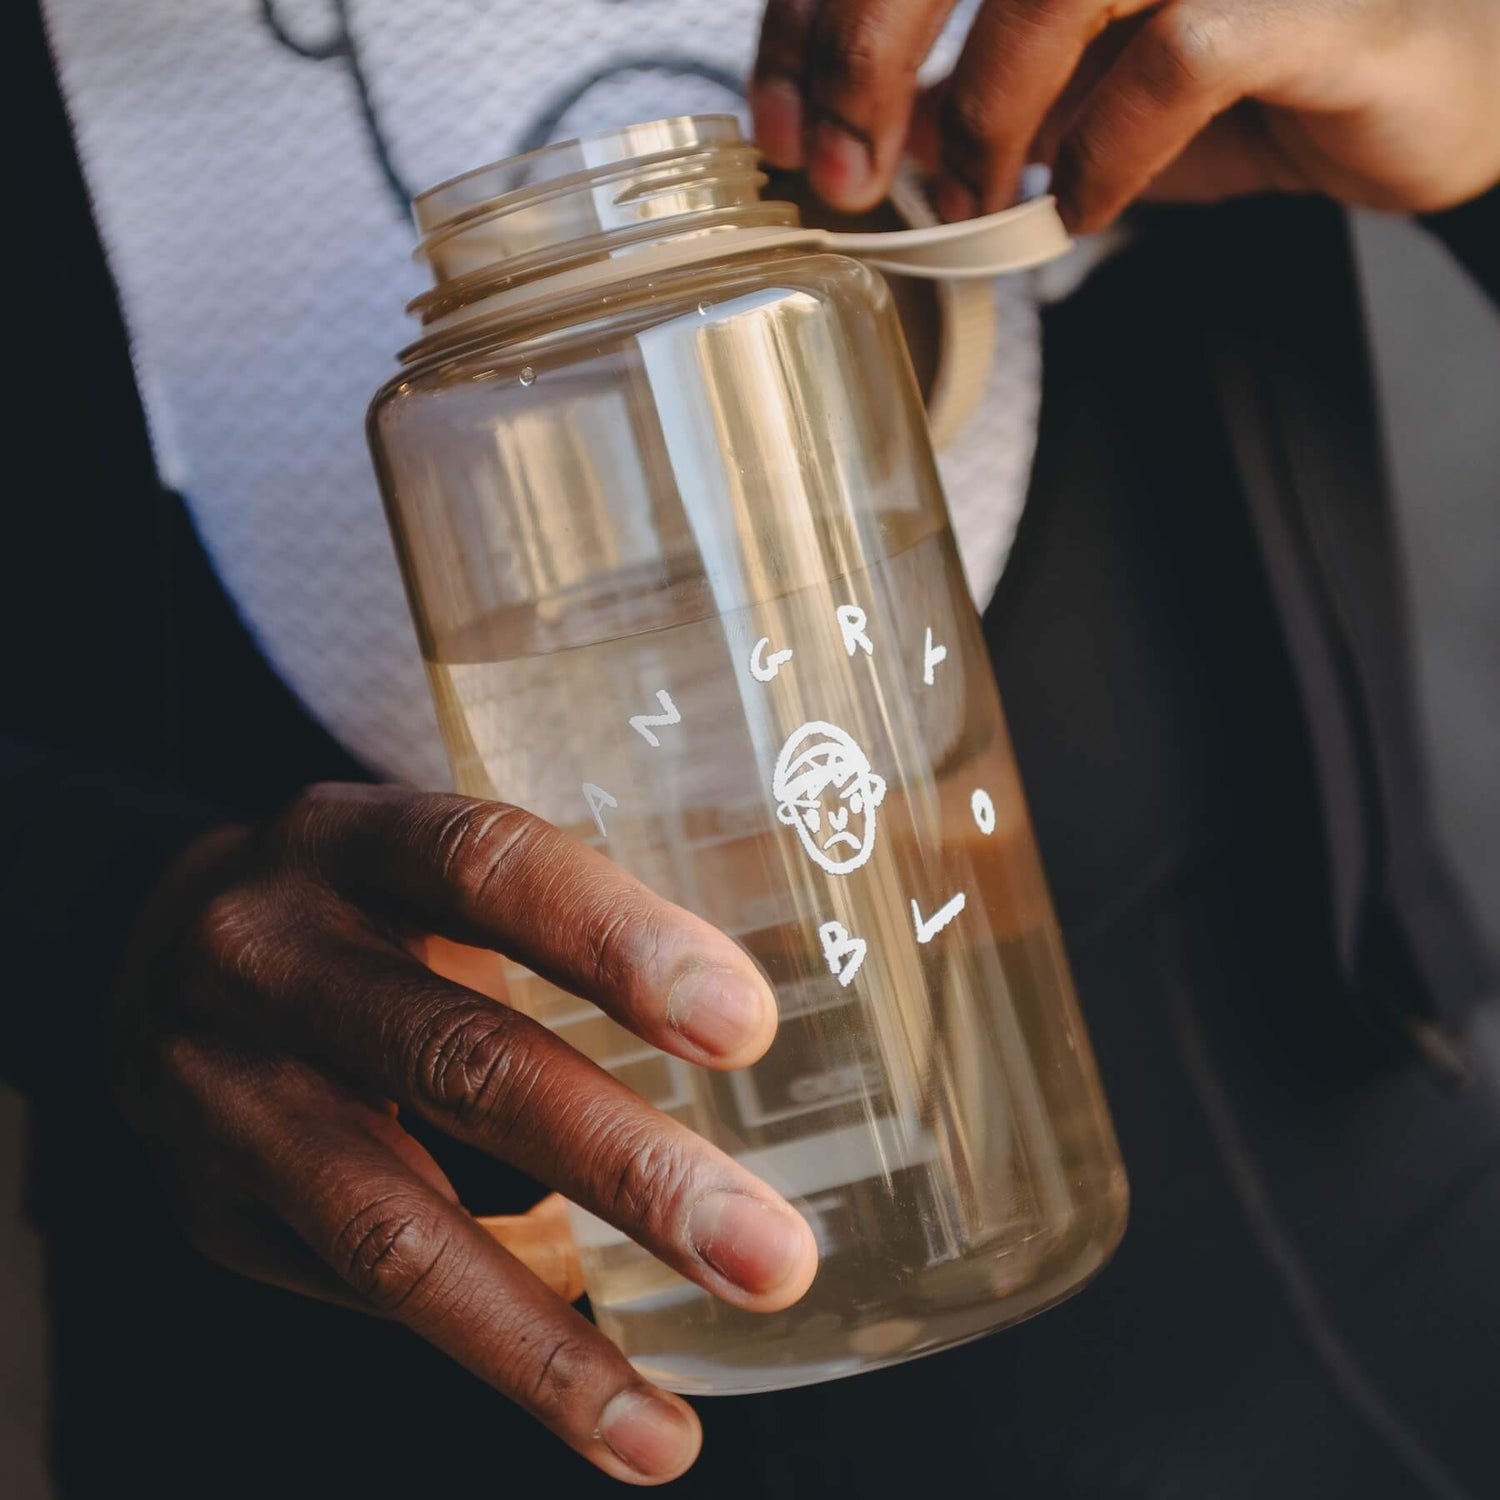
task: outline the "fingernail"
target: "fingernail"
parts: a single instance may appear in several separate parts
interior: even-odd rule
[[[820,195],[837,202],[860,199],[867,186],[872,166],[868,145],[836,124],[826,120],[818,123],[812,135],[809,163],[809,176]]]
[[[702,1199],[691,1212],[688,1228],[692,1243],[703,1260],[737,1286],[756,1294],[768,1293],[785,1284],[800,1268],[805,1257],[806,1232],[788,1210],[779,1209],[743,1193],[719,1192]]]
[[[748,96],[755,127],[755,138],[765,158],[775,166],[788,169],[797,168],[801,163],[804,113],[801,92],[791,80],[781,77],[769,77],[752,82]]]
[[[944,222],[956,222],[974,217],[978,210],[977,201],[972,191],[955,177],[944,175],[934,184],[930,191],[932,206]]]
[[[674,982],[667,996],[666,1013],[669,1025],[695,1047],[715,1055],[731,1054],[756,1037],[765,1027],[771,1000],[762,986],[731,969],[690,969]]]
[[[617,1393],[607,1404],[600,1418],[598,1435],[625,1464],[643,1475],[660,1476],[677,1472],[691,1462],[694,1446],[691,1424],[680,1410],[654,1394],[638,1390]]]

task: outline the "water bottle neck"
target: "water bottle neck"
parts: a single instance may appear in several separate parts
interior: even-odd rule
[[[756,149],[743,140],[734,116],[682,116],[551,146],[462,175],[421,194],[413,204],[420,240],[415,254],[432,268],[435,286],[409,305],[426,329],[449,327],[493,306],[496,297],[532,282],[590,265],[600,268],[670,242],[700,240],[706,252],[716,251],[742,232],[795,229],[799,221],[794,205],[760,200],[764,182]],[[619,275],[630,275],[630,265],[621,263]]]

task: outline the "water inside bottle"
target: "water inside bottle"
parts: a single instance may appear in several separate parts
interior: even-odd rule
[[[595,1320],[647,1376],[681,1391],[765,1390],[826,1378],[944,1347],[1028,1315],[1059,1299],[1106,1259],[1123,1224],[1124,1187],[1075,1006],[988,660],[946,529],[866,567],[751,607],[653,631],[646,594],[633,632],[628,589],[616,597],[609,637],[549,654],[516,654],[546,637],[545,604],[496,618],[445,644],[429,667],[459,790],[524,805],[606,853],[662,894],[728,930],[762,966],[778,993],[780,1032],[765,1059],[740,1073],[716,1074],[658,1052],[582,1001],[517,968],[509,976],[510,998],[661,1108],[721,1146],[798,1205],[815,1229],[822,1259],[812,1290],[792,1309],[768,1315],[735,1311],[667,1269],[615,1229],[580,1211],[574,1218]]]

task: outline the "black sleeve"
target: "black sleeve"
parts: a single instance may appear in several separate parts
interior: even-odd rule
[[[94,1072],[103,1039],[101,1010],[126,933],[147,891],[179,850],[196,835],[224,819],[217,809],[110,769],[0,739],[0,953],[6,955],[0,973],[0,1076],[27,1093]]]
[[[14,193],[46,227],[45,284],[67,294],[18,296],[13,310],[19,359],[7,392],[8,484],[0,530],[0,1075],[35,1096],[54,1082],[65,1089],[102,1045],[102,1009],[123,939],[147,890],[180,847],[212,823],[262,817],[310,780],[363,779],[365,773],[303,710],[262,657],[220,586],[180,498],[163,488],[156,474],[117,298],[98,238],[37,8],[23,5],[2,16],[27,126],[26,148],[16,154]]]
[[[1460,206],[1439,213],[1424,216],[1420,221],[1443,242],[1485,292],[1500,306],[1500,184],[1488,192]]]
[[[157,482],[115,299],[93,224],[37,11],[25,5],[7,17],[7,53],[27,123],[27,145],[17,161],[17,192],[48,225],[47,279],[66,297],[25,297],[15,310],[25,357],[6,395],[11,462],[0,555],[0,1078],[33,1093],[102,1046],[101,1005],[122,939],[146,889],[177,848],[215,816],[186,798],[147,789],[151,775],[166,770],[164,691],[167,652]]]

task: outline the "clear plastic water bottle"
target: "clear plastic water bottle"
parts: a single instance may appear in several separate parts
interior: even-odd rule
[[[983,642],[954,547],[919,399],[886,283],[861,261],[828,252],[785,204],[762,202],[756,156],[727,116],[671,120],[536,152],[453,180],[417,199],[418,224],[436,285],[414,304],[424,330],[370,410],[371,441],[458,789],[526,806],[600,850],[665,896],[723,927],[754,956],[776,988],[781,1028],[767,1057],[742,1073],[714,1074],[656,1051],[579,999],[516,967],[509,999],[785,1194],[811,1222],[822,1250],[819,1275],[799,1304],[770,1316],[734,1310],[670,1271],[615,1229],[579,1211],[572,1222],[597,1323],[650,1378],[684,1392],[750,1392],[824,1379],[937,1350],[1033,1314],[1078,1288],[1107,1261],[1125,1225],[1125,1178],[1069,977]]]

